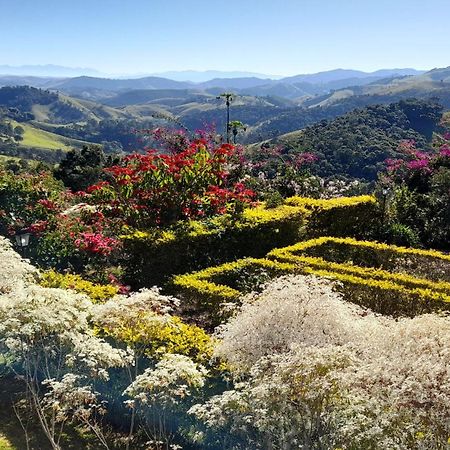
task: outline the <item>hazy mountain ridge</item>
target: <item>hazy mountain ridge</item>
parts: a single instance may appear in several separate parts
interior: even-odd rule
[[[73,77],[85,75],[88,76],[102,76],[101,72],[97,70],[89,68],[75,68],[52,64],[46,64],[42,65],[24,65],[20,66],[0,65],[0,74],[23,76],[34,76],[47,78],[50,77]]]
[[[424,72],[413,69],[384,69],[371,73],[353,70],[336,69],[330,71],[279,78],[262,78],[251,73],[239,72],[223,72],[215,71],[199,72],[204,77],[215,76],[205,81],[180,81],[158,76],[147,76],[139,78],[106,78],[95,76],[57,77],[41,77],[13,75],[0,75],[0,86],[22,85],[27,84],[35,87],[39,87],[62,91],[70,95],[96,100],[112,97],[118,93],[129,90],[152,89],[199,89],[204,90],[213,88],[231,90],[244,95],[272,95],[293,99],[301,97],[327,94],[331,91],[349,86],[367,85],[387,77],[416,76]],[[199,74],[193,71],[189,72],[179,72],[185,74]],[[176,72],[167,72],[176,78]],[[5,66],[0,66],[0,74]],[[246,76],[232,76],[233,74]]]

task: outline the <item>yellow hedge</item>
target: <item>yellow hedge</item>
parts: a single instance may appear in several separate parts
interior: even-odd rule
[[[222,264],[223,265],[208,268],[194,273],[179,275],[173,278],[172,284],[178,292],[182,293],[184,298],[193,301],[197,306],[204,306],[216,309],[223,303],[235,301],[243,294],[240,291],[224,284],[220,284],[214,280],[220,277],[231,280],[235,276],[243,269],[247,269],[255,271],[262,270],[273,276],[295,272],[297,267],[296,264],[274,261],[267,259],[246,258],[234,262]]]
[[[273,250],[268,254],[276,258],[306,250],[310,248],[329,243],[341,244],[363,248],[367,248],[379,251],[386,251],[402,255],[410,255],[421,256],[438,259],[443,261],[450,262],[450,255],[434,250],[428,250],[413,248],[402,247],[394,245],[390,245],[373,241],[363,241],[352,238],[343,238],[326,236],[297,243],[288,247]]]
[[[118,293],[118,287],[111,285],[106,285],[96,284],[89,281],[85,280],[79,275],[67,273],[61,274],[53,270],[48,271],[43,273],[40,283],[43,287],[54,288],[70,289],[80,293],[86,294],[88,296],[94,301],[103,301],[113,297]]]
[[[299,206],[311,209],[316,209],[327,210],[335,208],[350,208],[364,204],[369,204],[376,205],[376,200],[374,196],[366,195],[362,196],[346,197],[341,197],[330,199],[317,199],[300,197],[296,196],[286,199],[284,203],[291,206]]]
[[[367,223],[372,223],[376,206],[375,197],[362,196],[327,200],[317,200],[294,197],[286,200],[285,204],[269,209],[263,205],[245,209],[239,219],[228,215],[218,216],[207,221],[192,221],[174,225],[171,229],[135,230],[130,230],[123,238],[126,252],[130,256],[126,268],[129,284],[138,287],[164,283],[172,275],[196,270],[219,263],[246,257],[262,257],[273,248],[286,246],[298,241],[305,236],[313,236],[324,233],[339,236],[361,236],[367,229]]]
[[[102,327],[98,330],[106,335],[125,343],[128,346],[134,349],[138,354],[141,353],[151,358],[158,358],[167,353],[178,354],[188,356],[199,362],[206,362],[212,357],[213,342],[209,335],[200,327],[184,323],[179,317],[168,315],[159,315],[150,311],[147,314],[130,317],[125,315],[121,323],[117,323],[112,327]]]
[[[388,245],[375,242],[359,241],[349,238],[322,237],[303,242],[284,248],[272,250],[268,255],[268,259],[244,259],[210,268],[194,273],[175,277],[173,283],[180,294],[191,300],[196,299],[207,305],[217,308],[219,304],[237,300],[243,294],[229,286],[239,274],[239,269],[245,268],[257,270],[263,268],[271,269],[270,274],[275,275],[291,273],[300,273],[313,274],[333,279],[342,283],[342,289],[348,300],[371,307],[379,312],[390,314],[414,314],[431,310],[450,308],[450,282],[425,279],[402,273],[395,273],[375,267],[363,267],[347,263],[338,263],[326,260],[320,257],[313,257],[301,254],[302,251],[331,242],[399,254],[418,255],[432,258],[445,264],[450,261],[450,256],[433,250],[412,249]],[[221,283],[216,282],[217,277],[221,279]]]

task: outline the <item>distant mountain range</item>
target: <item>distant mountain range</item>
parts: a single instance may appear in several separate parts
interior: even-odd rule
[[[213,79],[220,78],[230,79],[231,78],[249,78],[270,79],[274,80],[282,78],[282,76],[270,75],[252,72],[234,71],[218,71],[214,70],[200,71],[186,70],[188,71],[170,71],[150,74],[149,75],[167,78],[178,81],[188,81],[196,83],[200,83],[209,81]]]
[[[264,75],[245,72],[227,72],[213,71],[197,72],[193,71],[175,72],[165,72],[166,77],[152,75],[138,78],[108,78],[97,76],[67,76],[67,71],[73,73],[87,69],[73,69],[50,65],[48,66],[25,66],[13,68],[9,66],[0,66],[0,73],[10,72],[5,75],[0,75],[0,86],[26,85],[60,91],[73,96],[86,99],[101,101],[132,90],[177,89],[184,89],[207,92],[212,95],[217,95],[225,90],[229,90],[241,95],[280,97],[296,101],[302,101],[306,98],[330,94],[334,91],[349,87],[366,86],[387,79],[393,79],[405,77],[417,77],[425,72],[408,68],[392,69],[384,69],[369,73],[361,71],[339,69],[311,74],[303,74],[290,77],[278,78],[271,78]],[[44,77],[35,75],[44,71],[53,75]],[[188,78],[192,80],[180,81]]]
[[[354,110],[372,105],[383,105],[413,98],[427,100],[432,99],[442,104],[445,110],[450,110],[450,67],[430,70],[424,73],[410,69],[385,70],[369,73],[341,69],[309,75],[300,75],[277,80],[255,77],[217,78],[199,83],[173,80],[162,77],[150,76],[133,79],[107,78],[87,76],[73,77],[45,77],[10,75],[0,78],[0,108],[0,121],[3,114],[7,119],[25,123],[38,131],[29,130],[29,136],[41,132],[56,134],[50,147],[39,150],[27,140],[8,150],[10,156],[25,155],[28,147],[33,148],[33,155],[42,150],[38,159],[48,157],[52,162],[56,156],[45,153],[50,148],[60,148],[58,136],[83,142],[103,143],[110,149],[122,148],[126,151],[140,146],[131,130],[156,127],[170,123],[179,123],[191,130],[201,129],[211,123],[221,134],[226,128],[225,103],[217,95],[228,90],[235,93],[231,113],[232,120],[239,120],[246,124],[246,131],[239,135],[239,143],[253,143],[275,139],[288,133],[298,135],[299,131],[316,123],[329,120]]]

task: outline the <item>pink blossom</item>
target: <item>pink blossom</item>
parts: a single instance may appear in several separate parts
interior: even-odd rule
[[[431,169],[428,167],[429,161],[429,159],[421,159],[417,160],[414,160],[407,163],[407,168],[411,170],[416,170],[421,171],[419,170],[428,171]]]
[[[294,165],[298,168],[307,165],[311,164],[318,160],[318,157],[312,153],[309,152],[305,152],[297,156],[294,161]]]
[[[94,233],[84,232],[79,234],[80,238],[76,239],[74,243],[77,248],[84,251],[101,255],[106,256],[112,253],[113,250],[119,245],[119,241],[115,239],[105,236],[101,233]]]
[[[386,162],[387,170],[387,171],[391,172],[395,171],[399,169],[403,166],[404,162],[402,159],[386,159],[385,164]]]
[[[57,208],[57,206],[53,201],[46,199],[39,199],[37,203],[44,207],[44,208],[49,210],[53,210]]]
[[[450,157],[450,146],[448,144],[444,144],[446,145],[441,146],[439,155],[445,157]]]

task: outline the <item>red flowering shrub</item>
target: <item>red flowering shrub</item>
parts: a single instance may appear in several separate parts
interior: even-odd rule
[[[235,147],[229,144],[213,147],[205,140],[200,139],[191,143],[182,151],[165,154],[151,150],[144,154],[133,154],[124,158],[123,163],[106,169],[113,180],[109,183],[103,183],[92,186],[88,189],[94,203],[111,206],[108,213],[114,217],[120,217],[128,224],[134,226],[149,226],[169,224],[182,219],[196,218],[237,211],[242,204],[251,202],[255,194],[241,183],[230,183],[229,178],[229,169],[233,158],[236,154]]]
[[[50,173],[44,172],[33,174],[26,173],[16,174],[4,170],[0,170],[0,231],[4,234],[14,235],[19,230],[28,228],[31,232],[41,233],[61,210],[68,204],[69,196],[66,192],[62,184],[54,179]]]
[[[254,193],[246,187],[232,171],[239,166],[239,151],[233,146],[227,144],[216,146],[210,134],[204,133],[205,138],[192,141],[190,136],[179,133],[174,138],[168,152],[149,151],[145,154],[133,154],[124,158],[121,163],[105,170],[109,179],[88,187],[85,192],[71,193],[49,173],[16,175],[6,171],[0,171],[0,227],[3,233],[15,234],[19,230],[26,229],[34,235],[26,252],[39,266],[59,269],[68,269],[98,278],[110,272],[108,269],[122,265],[121,243],[118,237],[125,232],[124,226],[147,227],[168,225],[183,219],[202,218],[218,214],[239,212],[245,204],[252,201]]]
[[[119,241],[115,239],[106,236],[101,233],[96,233],[82,232],[79,236],[74,242],[75,246],[81,250],[100,255],[105,256],[110,255],[115,248],[119,245]]]

